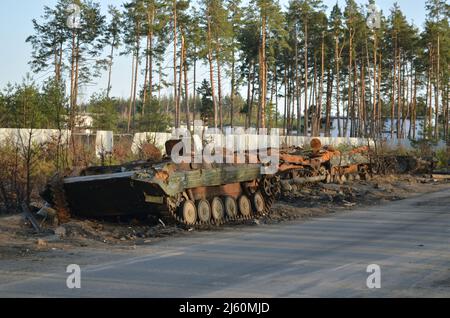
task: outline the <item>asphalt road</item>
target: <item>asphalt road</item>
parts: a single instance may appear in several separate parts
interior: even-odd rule
[[[14,262],[0,262],[0,297],[238,297],[450,297],[450,189],[442,191],[384,205],[360,209],[302,222],[298,221],[276,225],[232,228],[223,231],[198,233],[185,237],[169,239],[151,246],[138,247],[136,251],[116,253],[93,251],[84,251],[72,254],[71,262],[80,262],[82,270],[82,289],[70,291],[66,286],[66,277],[63,255],[56,256],[38,271],[31,265],[27,268],[15,267]],[[369,264],[378,264],[381,270],[381,289],[369,289],[365,283],[369,275],[366,271]]]

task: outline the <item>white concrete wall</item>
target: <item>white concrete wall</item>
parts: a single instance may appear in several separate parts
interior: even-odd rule
[[[312,139],[311,137],[293,136],[280,136],[273,134],[269,136],[258,136],[255,131],[250,134],[242,129],[238,128],[234,130],[234,134],[226,136],[210,130],[205,131],[205,139],[217,147],[236,145],[236,150],[255,150],[263,146],[276,147],[278,141],[280,146],[308,147]],[[168,140],[177,139],[183,134],[187,135],[187,130],[184,129],[170,133],[135,133],[131,149],[134,154],[138,153],[140,145],[148,141],[154,142],[156,146],[164,152],[165,148],[165,144]],[[0,145],[7,142],[8,140],[20,145],[26,146],[28,144],[30,129],[0,129]],[[368,139],[359,138],[319,137],[323,145],[340,146],[338,145],[365,146],[368,144]],[[58,140],[60,132],[57,130],[37,130],[32,130],[32,144],[41,144]],[[102,147],[108,152],[112,152],[114,145],[113,132],[109,131],[98,131],[96,141],[96,151],[98,155]],[[408,139],[386,139],[387,145],[394,148],[399,146],[407,150],[413,149],[411,143]],[[199,129],[195,142],[196,149],[201,148],[201,135],[204,129]],[[66,130],[61,132],[62,142],[66,142],[71,132]],[[445,141],[440,141],[435,149],[441,149],[446,147]],[[375,144],[371,140],[370,145]]]
[[[7,142],[12,142],[17,145],[26,147],[30,139],[30,133],[31,135],[31,140],[32,144],[39,145],[49,142],[57,142],[61,137],[61,143],[65,143],[68,139],[70,135],[70,132],[66,130],[61,131],[57,130],[27,129],[10,129],[0,128],[0,145],[1,145]]]
[[[95,145],[96,153],[97,158],[101,158],[102,154],[111,153],[113,152],[114,146],[114,133],[111,131],[97,131],[96,136],[96,141]]]

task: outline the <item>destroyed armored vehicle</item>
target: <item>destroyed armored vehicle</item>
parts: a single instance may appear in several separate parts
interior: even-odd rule
[[[61,220],[70,216],[87,217],[96,217],[141,215],[152,215],[159,218],[165,223],[176,223],[191,226],[206,224],[214,224],[219,225],[231,220],[249,219],[269,212],[271,207],[280,191],[280,185],[276,176],[263,175],[261,172],[262,164],[203,164],[199,165],[183,164],[174,164],[168,157],[157,163],[138,163],[125,166],[90,168],[84,171],[78,177],[56,178],[50,183],[42,196],[57,212]],[[171,153],[169,148],[167,153]]]
[[[48,185],[42,196],[56,212],[61,222],[68,221],[71,216],[95,218],[126,216],[151,216],[157,218],[166,224],[171,223],[193,226],[212,224],[218,225],[235,220],[250,219],[270,212],[272,206],[278,195],[288,193],[296,188],[319,182],[332,183],[341,183],[358,179],[369,180],[373,173],[382,173],[381,168],[393,162],[410,162],[403,158],[370,155],[369,147],[361,147],[343,153],[329,146],[323,147],[319,139],[312,139],[310,150],[298,148],[270,149],[271,155],[276,154],[280,161],[275,163],[275,171],[270,176],[262,173],[267,166],[261,163],[259,152],[245,152],[245,162],[253,163],[233,164],[184,164],[175,164],[170,157],[163,157],[156,160],[138,162],[119,166],[93,167],[86,169],[74,177],[55,177]],[[166,153],[170,153],[182,140],[171,140],[166,145]],[[410,167],[405,167],[405,173]]]
[[[358,179],[364,179],[366,180],[370,178],[370,159],[368,147],[360,147],[346,153],[342,153],[330,146],[322,147],[321,143],[319,139],[313,139],[311,142],[311,150],[306,150],[298,148],[290,148],[280,151],[280,156],[279,175],[281,179],[281,183],[285,191],[289,191],[292,185],[302,185],[320,182],[330,183],[331,182],[342,183],[347,180]]]

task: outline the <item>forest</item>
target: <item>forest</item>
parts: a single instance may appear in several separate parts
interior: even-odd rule
[[[186,126],[190,130],[195,120],[201,119],[211,127],[280,128],[283,133],[305,136],[329,136],[334,118],[339,118],[336,128],[339,136],[366,137],[376,138],[387,135],[393,138],[449,140],[450,6],[445,0],[427,0],[420,4],[426,11],[425,25],[413,25],[396,4],[387,12],[374,12],[375,1],[371,0],[363,4],[346,0],[345,5],[326,8],[321,0],[292,0],[282,7],[277,0],[201,0],[196,2],[181,0],[131,0],[117,6],[109,6],[106,13],[96,0],[59,0],[54,7],[44,7],[41,16],[34,19],[32,32],[26,40],[32,49],[29,63],[33,75],[25,76],[23,82],[2,88],[0,95],[0,128],[33,128],[76,129],[78,114],[93,113],[95,128],[123,133],[150,131],[165,131],[170,127]],[[115,70],[115,62],[120,55],[129,59],[129,97],[112,97],[112,78],[124,76]],[[89,98],[80,100],[80,89],[96,84],[100,76],[107,76],[108,83]],[[47,78],[40,82],[34,78]]]

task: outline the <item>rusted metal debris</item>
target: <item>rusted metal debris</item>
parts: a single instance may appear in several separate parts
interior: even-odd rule
[[[97,167],[86,169],[78,177],[58,178],[51,182],[42,196],[57,210],[61,222],[66,222],[71,215],[85,217],[96,217],[130,215],[153,215],[166,224],[174,223],[191,227],[212,224],[219,225],[229,221],[248,219],[269,213],[273,204],[282,191],[289,191],[294,184],[304,186],[311,183],[323,182],[327,183],[334,182],[340,183],[355,179],[370,179],[373,172],[374,163],[381,160],[373,160],[369,147],[362,147],[343,153],[331,147],[323,147],[318,139],[313,139],[310,151],[295,148],[283,149],[270,149],[270,152],[279,151],[278,173],[271,175],[262,175],[257,151],[245,153],[246,160],[258,163],[228,164],[174,164],[168,156],[158,162],[148,161],[136,162],[125,165],[109,167]],[[169,155],[180,140],[166,143],[166,150]],[[231,154],[224,149],[224,154]]]

